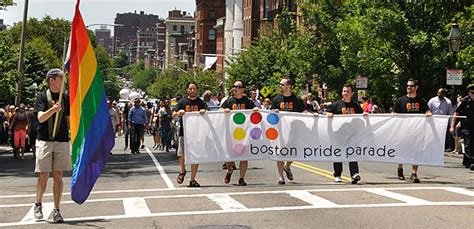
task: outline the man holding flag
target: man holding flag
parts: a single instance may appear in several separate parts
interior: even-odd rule
[[[63,171],[71,171],[71,164],[69,134],[69,118],[70,114],[69,107],[69,95],[63,94],[62,101],[59,101],[61,87],[65,73],[59,69],[52,69],[46,74],[46,79],[48,83],[49,89],[38,94],[35,105],[35,113],[38,117],[40,125],[38,131],[38,147],[36,161],[35,172],[39,174],[38,177],[36,197],[34,208],[34,217],[37,219],[43,219],[42,204],[42,198],[46,188],[50,172],[52,172],[54,181],[53,190],[54,207],[53,214],[53,222],[64,222],[59,209],[63,190],[63,184],[62,179],[63,175]],[[60,114],[57,122],[56,131],[53,131],[53,124],[56,112]]]
[[[40,124],[38,139],[47,143],[39,143],[39,152],[37,158],[36,171],[40,173],[38,180],[36,202],[34,208],[34,215],[36,219],[43,219],[41,204],[42,196],[46,187],[49,172],[53,171],[54,183],[54,203],[53,222],[64,222],[63,218],[60,213],[59,208],[63,188],[62,183],[62,171],[73,169],[71,180],[71,199],[80,205],[86,201],[94,185],[104,168],[115,142],[115,137],[106,98],[105,90],[101,73],[84,23],[79,10],[80,0],[76,4],[75,13],[72,23],[70,40],[66,67],[69,71],[70,75],[69,89],[70,97],[64,94],[64,72],[58,69],[54,69],[48,72],[47,77],[49,85],[49,90],[40,94],[35,107]],[[69,128],[70,132],[71,145],[69,145]],[[70,157],[70,148],[72,152]],[[62,157],[58,157],[59,153]]]

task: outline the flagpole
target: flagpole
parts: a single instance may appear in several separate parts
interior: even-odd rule
[[[63,50],[63,59],[62,57],[63,63],[62,70],[65,74],[65,76],[63,78],[60,90],[59,101],[58,99],[58,104],[61,104],[63,95],[64,87],[66,79],[65,66],[64,61],[65,63],[66,55],[67,43],[67,39],[68,38],[64,37]],[[56,112],[54,125],[52,135],[54,140],[56,134],[56,130],[59,116],[59,112]],[[64,109],[63,107],[60,108]]]

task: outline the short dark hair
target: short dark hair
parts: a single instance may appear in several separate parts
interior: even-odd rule
[[[246,84],[245,83],[243,80],[238,79],[234,81],[234,83],[237,82],[241,82],[242,86],[242,88],[246,88]]]
[[[407,82],[411,81],[415,83],[415,86],[419,86],[419,81],[413,78],[409,78],[407,81]]]
[[[199,88],[199,87],[197,83],[193,81],[189,82],[188,82],[186,86],[186,89],[189,88],[190,85],[193,84],[195,85],[198,90]]]
[[[291,78],[282,78],[285,79],[287,81],[287,85],[293,86],[294,84],[294,80]]]
[[[353,92],[354,92],[353,86],[351,84],[347,83],[343,85],[343,88],[346,87],[350,88],[352,93]]]

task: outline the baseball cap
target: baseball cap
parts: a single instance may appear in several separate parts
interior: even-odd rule
[[[467,90],[471,92],[474,92],[474,83],[471,84],[467,86]]]
[[[49,70],[46,75],[46,79],[53,78],[51,77],[61,76],[63,77],[65,75],[63,71],[61,69],[55,68],[50,70]]]

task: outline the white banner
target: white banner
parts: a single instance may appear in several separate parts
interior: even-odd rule
[[[434,116],[429,118],[422,114],[411,115],[395,114],[371,114],[367,116],[358,115],[348,116],[335,116],[329,119],[323,116],[314,117],[310,114],[282,112],[278,113],[262,110],[258,112],[248,110],[226,113],[221,111],[209,112],[203,115],[193,112],[184,114],[185,157],[187,164],[232,161],[269,159],[273,160],[342,162],[351,161],[366,161],[441,166],[443,165],[445,137],[449,116]]]

